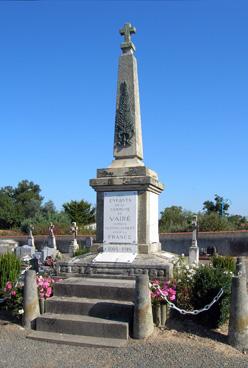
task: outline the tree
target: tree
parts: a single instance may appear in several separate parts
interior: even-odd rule
[[[63,208],[64,208],[66,215],[67,213],[71,220],[76,222],[80,225],[86,225],[95,222],[95,208],[89,203],[86,201],[83,200],[79,201],[71,201],[63,204]]]
[[[40,194],[41,190],[39,185],[35,184],[31,181],[23,180],[19,182],[16,188],[9,186],[4,187],[0,189],[0,227],[4,229],[15,227],[19,227],[24,219],[28,218],[32,218],[38,215],[41,209],[41,205],[43,198]]]
[[[8,195],[6,191],[1,189],[0,192],[0,228],[3,229],[9,229],[14,226],[18,220],[18,215],[16,210],[15,203],[12,197]]]
[[[50,200],[48,201],[42,206],[41,211],[43,215],[48,216],[52,214],[55,214],[56,212],[56,208],[53,202],[53,201]]]
[[[211,212],[198,214],[199,230],[202,231],[225,231],[232,230],[232,227],[227,216],[220,216],[217,212],[213,211]]]
[[[179,206],[172,206],[164,209],[165,210],[161,212],[161,217],[159,223],[160,227],[160,231],[169,232],[177,232],[189,231],[191,227],[191,222],[193,215],[193,213],[189,211],[183,210],[183,208]]]
[[[226,215],[228,215],[227,211],[230,206],[228,203],[229,202],[222,197],[216,194],[215,193],[214,202],[208,200],[203,203],[203,211],[204,211],[208,214],[213,213],[213,212],[217,213],[221,216]]]

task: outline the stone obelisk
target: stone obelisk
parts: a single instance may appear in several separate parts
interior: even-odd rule
[[[143,151],[140,110],[137,62],[134,54],[135,48],[130,36],[137,31],[130,23],[126,23],[119,33],[124,36],[124,41],[121,45],[122,52],[119,61],[114,139],[114,159],[108,168],[97,169],[97,179],[90,179],[90,184],[97,193],[96,221],[97,225],[95,250],[111,253],[122,253],[121,260],[125,260],[125,254],[147,254],[159,251],[161,249],[158,232],[158,197],[164,187],[158,180],[157,173],[145,167],[143,160]]]
[[[121,44],[122,54],[119,59],[117,90],[115,126],[114,143],[114,159],[110,167],[129,167],[144,166],[143,159],[143,150],[141,126],[139,91],[137,67],[137,62],[134,55],[135,47],[131,39],[131,34],[136,32],[136,29],[128,23],[120,30],[120,34],[124,36],[124,42]]]

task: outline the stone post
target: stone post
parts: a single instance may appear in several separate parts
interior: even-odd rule
[[[232,292],[231,297],[230,316],[229,323],[228,340],[229,344],[242,351],[248,350],[248,305],[247,284],[245,268],[245,262],[244,257],[238,257],[236,267],[236,274],[232,280]]]
[[[190,265],[194,263],[194,264],[198,265],[199,261],[199,248],[197,242],[197,236],[198,226],[197,217],[196,214],[193,218],[192,225],[193,229],[192,234],[192,244],[190,248],[189,249],[189,263]]]
[[[143,339],[151,335],[154,329],[152,311],[151,301],[151,297],[149,287],[149,279],[148,275],[140,275],[136,277],[135,305],[134,310],[133,337],[136,339]]]
[[[35,325],[35,320],[40,314],[38,295],[38,292],[36,280],[36,272],[33,270],[28,270],[25,272],[24,285],[24,316],[23,323],[25,328],[29,329],[34,327]]]

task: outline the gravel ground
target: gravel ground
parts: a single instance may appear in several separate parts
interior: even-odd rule
[[[153,335],[145,341],[130,340],[127,347],[118,349],[102,348],[76,347],[57,344],[52,344],[26,339],[26,331],[21,327],[15,324],[9,323],[2,320],[0,323],[0,368],[56,368],[54,367],[63,368],[67,367],[74,368],[99,368],[129,368],[146,367],[153,368],[158,367],[181,368],[221,368],[225,367],[232,368],[248,368],[248,355],[237,351],[225,343],[226,339],[225,334],[217,332],[208,334],[206,338],[206,331],[189,328],[180,333],[180,328],[161,331],[158,328]]]

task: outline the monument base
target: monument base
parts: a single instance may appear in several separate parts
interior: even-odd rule
[[[199,261],[199,248],[194,246],[191,246],[189,249],[189,264],[192,265],[193,263],[197,265],[198,265]]]
[[[116,278],[133,279],[138,275],[143,274],[148,274],[150,279],[158,278],[159,279],[169,279],[173,277],[173,266],[172,262],[176,257],[175,255],[164,251],[152,254],[137,254],[132,263],[118,262],[94,262],[97,255],[96,253],[92,253],[85,255],[75,257],[68,261],[63,261],[57,262],[56,267],[57,274],[62,277],[71,277],[75,276],[84,277]]]
[[[161,243],[159,242],[155,242],[157,243],[145,244],[138,244],[137,247],[137,253],[140,254],[150,254],[154,253],[161,252]],[[91,251],[97,253],[103,252],[104,243],[93,243],[92,248],[91,246]]]

